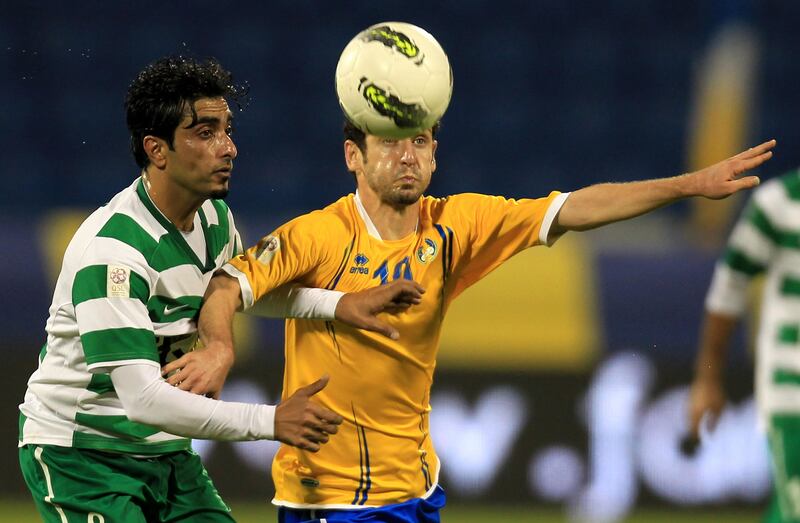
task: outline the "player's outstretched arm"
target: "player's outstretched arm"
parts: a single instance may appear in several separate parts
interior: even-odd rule
[[[641,215],[684,198],[698,196],[713,199],[722,199],[738,191],[755,187],[760,182],[757,176],[742,176],[748,171],[760,165],[771,158],[776,141],[770,140],[701,170],[674,177],[625,183],[606,183],[594,185],[572,192],[561,208],[551,230],[553,235],[572,230],[586,230]]]
[[[401,279],[387,284],[357,292],[344,294],[337,305],[335,315],[337,320],[357,328],[377,332],[395,340],[399,337],[398,330],[377,318],[378,314],[385,312],[392,314],[397,314],[406,310],[411,306],[419,304],[425,291],[423,287],[414,281]]]
[[[310,400],[327,385],[330,378],[326,375],[315,382],[299,389],[286,400],[277,406],[275,414],[275,439],[290,445],[313,452],[317,452],[322,444],[327,442],[330,434],[338,433],[338,427],[343,421],[342,417]]]

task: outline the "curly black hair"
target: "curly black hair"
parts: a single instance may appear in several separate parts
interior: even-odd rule
[[[247,96],[247,87],[234,85],[231,73],[223,68],[215,58],[209,58],[203,61],[179,55],[162,58],[152,63],[143,69],[129,86],[125,101],[127,124],[131,137],[131,150],[138,166],[143,169],[150,163],[143,146],[143,138],[148,134],[164,139],[172,150],[175,131],[181,120],[187,104],[196,120],[194,102],[201,98],[224,97],[238,102],[239,108],[243,106],[241,100]]]

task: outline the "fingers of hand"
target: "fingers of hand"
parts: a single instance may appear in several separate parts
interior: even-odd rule
[[[751,188],[756,186],[760,184],[760,179],[756,176],[748,176],[741,179],[740,180],[741,185],[745,188]]]
[[[307,409],[311,415],[310,418],[311,422],[316,426],[321,424],[328,425],[339,425],[343,422],[343,418],[339,415],[325,408],[310,402]]]
[[[166,364],[162,369],[162,375],[166,375],[182,368],[186,366],[191,360],[195,355],[192,353],[188,353],[181,357]]]
[[[391,314],[397,314],[406,311],[410,306],[410,304],[390,304],[385,307],[383,312]]]
[[[314,452],[318,452],[320,448],[319,444],[304,438],[301,438],[290,442],[290,444],[307,451]]]
[[[745,159],[760,155],[774,148],[777,142],[773,139],[762,143],[754,147],[748,149],[742,152],[735,156],[735,158]]]
[[[181,375],[183,369],[177,367],[173,373],[166,378],[166,382],[171,385],[176,386],[183,380]]]
[[[311,396],[315,394],[324,389],[327,384],[329,380],[329,375],[325,375],[318,379],[317,381],[299,389],[295,394],[298,394],[307,396]]]

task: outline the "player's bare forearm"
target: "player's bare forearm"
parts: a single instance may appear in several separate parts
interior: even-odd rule
[[[701,420],[708,415],[708,428],[713,430],[726,402],[726,395],[723,382],[723,369],[732,336],[738,322],[737,318],[711,312],[707,312],[704,319],[695,367],[694,379],[691,385],[689,399],[689,434],[695,441],[699,441]]]
[[[707,311],[702,327],[699,348],[695,366],[695,380],[702,379],[710,379],[721,380],[727,354],[733,334],[738,323],[738,318]]]
[[[205,294],[198,321],[198,331],[201,340],[206,347],[218,350],[229,349],[233,354],[233,330],[232,326],[234,314],[242,308],[241,290],[238,280],[224,273],[218,273],[211,280]]]
[[[233,314],[241,307],[240,291],[238,281],[230,277],[222,275],[213,277],[206,293],[198,322],[198,329],[203,347],[188,353],[164,366],[162,372],[168,383],[186,391],[218,398],[235,358],[232,329]]]
[[[562,207],[554,223],[553,232],[557,234],[570,230],[582,231],[639,216],[684,198],[697,196],[713,199],[722,199],[736,192],[754,187],[760,182],[757,176],[742,176],[748,171],[760,165],[771,158],[775,140],[770,140],[727,159],[700,170],[674,177],[624,183],[606,183],[594,185],[572,192]]]

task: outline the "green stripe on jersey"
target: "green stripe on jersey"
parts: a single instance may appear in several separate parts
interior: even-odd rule
[[[81,335],[81,339],[87,363],[92,364],[132,359],[144,359],[159,362],[158,353],[155,342],[155,336],[152,330],[127,327],[89,332]]]
[[[796,324],[789,325],[783,325],[779,328],[778,337],[778,341],[783,344],[797,344],[800,339],[800,327]]]
[[[746,214],[749,222],[767,238],[780,247],[792,249],[800,249],[800,233],[789,230],[785,230],[775,226],[769,219],[766,213],[761,210],[755,202],[751,202]]]
[[[800,280],[794,278],[788,277],[784,277],[781,286],[781,293],[784,295],[788,295],[793,297],[800,296]]]
[[[132,247],[138,251],[147,259],[149,259],[158,246],[158,242],[151,237],[135,220],[127,215],[118,213],[111,216],[96,236],[116,239]]]
[[[161,296],[152,296],[147,304],[151,321],[158,323],[164,323],[173,322],[180,319],[192,318],[198,314],[202,301],[202,296],[184,296],[177,298],[172,298]]]
[[[800,201],[800,176],[798,176],[798,171],[794,171],[794,172],[781,177],[781,181],[790,199],[797,201]]]
[[[764,271],[766,267],[762,264],[751,259],[745,254],[735,248],[729,247],[724,254],[724,263],[729,266],[732,270],[743,273],[749,276],[754,276]]]
[[[209,226],[208,231],[207,239],[210,243],[208,249],[211,259],[216,259],[229,242],[230,236],[230,232],[228,216],[228,208],[226,204],[220,200],[210,200],[216,212],[218,220],[218,225]]]
[[[93,265],[85,267],[76,273],[72,290],[72,301],[74,306],[89,300],[107,297],[108,283],[108,265]],[[139,300],[145,305],[149,294],[149,286],[145,279],[140,276],[131,270],[130,275],[130,297]]]
[[[175,229],[175,234],[164,233],[157,242],[132,218],[123,214],[114,214],[98,233],[98,237],[113,238],[132,247],[142,254],[151,268],[157,272],[161,272],[167,269],[183,265],[197,265],[202,269],[202,265],[198,265],[197,258]]]
[[[767,216],[758,206],[755,202],[751,202],[746,213],[749,222],[766,237],[776,243],[781,243],[782,234],[775,228]]]
[[[800,374],[791,371],[780,369],[776,369],[773,374],[773,381],[775,384],[792,385],[800,385]]]
[[[76,423],[106,433],[130,440],[142,440],[161,431],[157,428],[147,425],[131,421],[125,415],[97,415],[78,412],[75,416]]]
[[[102,394],[115,391],[112,381],[109,374],[93,373],[90,381],[86,388],[87,390],[98,394]]]
[[[191,440],[183,438],[164,441],[153,442],[141,441],[133,441],[110,437],[74,432],[72,438],[72,447],[79,448],[145,455],[153,455],[164,454],[184,450],[188,450],[191,446]]]

